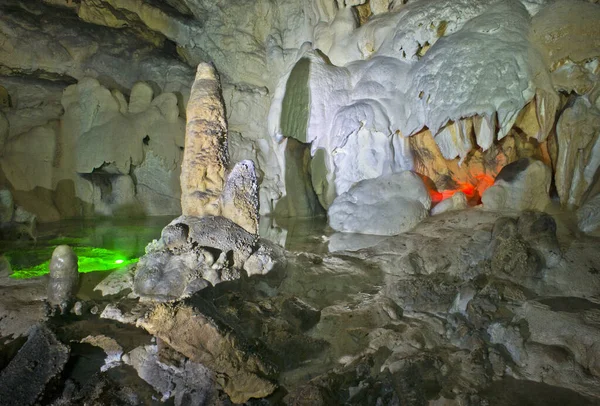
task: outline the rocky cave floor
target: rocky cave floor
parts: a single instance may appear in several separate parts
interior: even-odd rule
[[[0,405],[15,405],[33,395],[41,405],[232,404],[264,386],[268,397],[247,400],[246,404],[334,405],[600,405],[600,238],[580,234],[568,214],[555,213],[556,227],[548,217],[534,213],[500,213],[471,209],[429,217],[410,232],[392,237],[327,234],[323,227],[299,226],[301,236],[295,239],[289,230],[285,263],[264,276],[246,277],[207,288],[180,302],[158,305],[169,311],[158,317],[153,304],[130,297],[131,271],[112,272],[107,296],[93,289],[107,273],[83,273],[75,311],[50,315],[45,301],[47,277],[19,280],[10,278],[7,269],[0,270],[0,370],[6,382],[18,382],[19,386],[7,389],[0,380],[0,391],[12,390],[14,399],[0,398]],[[179,350],[190,336],[201,336],[208,349],[212,344],[221,349],[219,356],[204,363],[203,348]],[[182,324],[170,324],[173,336],[158,338],[148,333],[183,316]],[[197,331],[185,318],[210,320],[217,329]],[[44,388],[39,397],[35,388]]]

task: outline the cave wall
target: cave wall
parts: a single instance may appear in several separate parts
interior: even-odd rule
[[[231,163],[251,158],[258,166],[261,214],[308,216],[318,214],[357,182],[409,169],[424,175],[436,193],[475,187],[479,196],[504,165],[523,157],[534,157],[552,167],[555,187],[563,207],[574,210],[597,192],[599,122],[600,5],[585,1],[487,0],[483,1],[295,0],[241,2],[197,0],[171,0],[159,3],[128,0],[47,0],[43,2],[8,0],[0,4],[0,181],[13,192],[16,204],[37,215],[41,221],[93,215],[171,215],[179,212],[179,167],[181,160],[186,106],[197,63],[213,61],[220,75],[226,107]]]

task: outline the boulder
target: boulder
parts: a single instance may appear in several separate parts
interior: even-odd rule
[[[499,275],[508,275],[517,278],[540,276],[540,272],[542,267],[542,259],[531,248],[527,242],[523,240],[519,234],[516,220],[508,217],[504,217],[497,220],[494,225],[492,233],[492,240],[489,247],[492,273]]]
[[[69,358],[69,348],[61,343],[49,329],[42,325],[37,325],[31,330],[27,341],[8,365],[0,373],[0,406],[28,406],[36,403],[47,387],[62,371]]]
[[[515,210],[519,211],[526,210],[534,210],[543,211],[550,203],[549,192],[552,175],[551,170],[543,162],[529,158],[523,158],[504,167],[497,176],[493,185],[485,191],[482,197],[483,208],[490,210]]]
[[[203,365],[192,361],[183,359],[184,357],[167,348],[160,348],[156,345],[148,345],[136,348],[124,356],[125,361],[136,370],[141,379],[147,382],[157,391],[162,394],[163,402],[172,397],[176,406],[191,404],[196,405],[210,404],[210,400],[216,395],[215,380],[214,374]]]
[[[491,261],[491,268],[493,273],[502,273],[516,277],[539,276],[541,270],[555,267],[562,261],[562,254],[556,234],[556,223],[552,216],[541,212],[525,211],[516,219],[508,217],[501,217],[494,224],[491,241],[488,248]]]
[[[102,280],[99,284],[94,287],[94,291],[97,291],[101,292],[102,296],[115,295],[127,289],[133,290],[133,281],[135,266],[133,265],[109,273],[107,277]]]
[[[466,209],[468,206],[467,200],[467,196],[463,192],[459,191],[453,195],[449,198],[443,200],[431,209],[430,215],[435,215],[450,211]]]
[[[600,228],[600,194],[590,199],[581,207],[576,212],[578,224],[580,230],[586,233],[592,233],[597,232]]]
[[[101,334],[94,336],[88,335],[79,342],[89,344],[102,349],[106,353],[105,364],[101,368],[102,372],[114,367],[121,365],[121,358],[123,354],[123,347],[113,338]]]
[[[243,267],[248,276],[257,275],[265,275],[277,267],[286,263],[285,250],[277,244],[265,239],[260,239],[257,244],[258,248],[245,262]]]
[[[257,236],[246,231],[240,226],[227,218],[218,216],[210,216],[201,218],[185,216],[182,216],[170,223],[181,223],[186,224],[189,228],[189,241],[197,247],[207,247],[212,248],[231,256],[232,263],[230,265],[236,267],[241,268],[245,262],[253,252],[256,247]]]
[[[206,257],[202,255],[202,250],[190,251],[176,255],[166,250],[150,253],[142,257],[138,263],[133,282],[133,289],[135,294],[143,297],[162,301],[180,299],[208,286],[210,284],[202,277],[213,263],[207,262]]]
[[[181,304],[177,305],[159,304],[137,324],[194,362],[202,364],[216,373],[218,382],[234,403],[243,403],[252,398],[260,398],[270,395],[277,386],[269,379],[274,377],[276,373],[275,367],[263,358],[256,350],[252,348],[233,330],[224,325],[219,324],[213,317],[208,317],[196,308]]]
[[[393,235],[408,231],[414,227],[428,215],[431,201],[428,191],[420,177],[411,171],[404,171],[373,179],[369,179],[361,181],[352,186],[349,190],[336,198],[328,211],[329,224],[334,230],[344,232],[381,235]]]
[[[162,301],[173,300],[187,297],[208,286],[240,278],[242,274],[240,270],[245,269],[248,275],[259,274],[266,274],[278,264],[286,261],[281,247],[265,242],[258,244],[258,238],[227,218],[219,216],[196,217],[182,216],[173,221],[163,229],[160,240],[152,243],[147,248],[147,254],[140,258],[136,268],[133,283],[134,293],[144,298]]]

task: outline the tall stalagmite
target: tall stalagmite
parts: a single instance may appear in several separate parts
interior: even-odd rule
[[[220,215],[220,209],[219,198],[224,186],[228,161],[227,144],[227,128],[220,84],[217,73],[212,65],[207,63],[200,63],[198,67],[187,108],[187,119],[185,145],[181,174],[181,185],[182,193],[181,198],[182,214],[200,217],[208,215]]]

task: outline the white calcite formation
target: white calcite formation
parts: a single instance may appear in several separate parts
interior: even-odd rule
[[[592,22],[600,16],[600,7],[584,2],[557,1],[549,5],[516,1],[459,2],[451,1],[370,4],[374,15],[361,26],[352,11],[352,3],[341,4],[334,18],[315,27],[313,47],[300,54],[298,62],[281,81],[270,109],[269,130],[274,138],[291,137],[311,144],[313,185],[324,208],[358,181],[408,169],[416,170],[413,152],[404,137],[420,137],[422,129],[430,130],[443,158],[471,165],[469,158],[480,150],[487,151],[510,133],[514,125],[518,123],[519,133],[543,144],[554,127],[556,115],[562,105],[558,91],[575,92],[589,100],[587,110],[576,120],[568,108],[559,124],[573,122],[570,134],[587,132],[595,114],[594,104],[598,98],[598,58],[600,54],[599,27]],[[577,207],[596,173],[594,145],[586,136],[561,134],[558,130],[559,157],[545,155],[544,161],[573,162],[556,170],[565,185],[558,191],[565,206]],[[582,160],[575,164],[578,147],[564,148],[573,137],[586,145]]]
[[[431,201],[428,191],[420,177],[411,171],[405,171],[373,179],[369,179],[358,182],[347,191],[336,198],[328,210],[329,224],[334,230],[343,232],[382,235],[395,235],[412,229],[423,219],[428,216]]]
[[[558,99],[542,56],[528,38],[531,22],[530,12],[536,11],[515,0],[506,2],[486,1],[458,5],[453,1],[441,1],[433,3],[411,2],[399,8],[398,12],[379,15],[358,28],[351,23],[353,16],[349,8],[341,8],[334,20],[327,28],[318,27],[315,44],[328,58],[313,52],[306,53],[300,61],[309,64],[308,72],[303,79],[292,69],[290,75],[281,82],[288,89],[277,94],[271,110],[270,131],[275,136],[291,136],[310,143],[313,156],[326,162],[320,166],[326,170],[312,175],[327,186],[320,196],[322,204],[327,207],[335,196],[345,192],[354,182],[405,169],[413,169],[412,155],[404,137],[413,135],[425,127],[431,131],[444,157],[464,161],[472,149],[478,146],[485,150],[509,132],[523,108],[533,100],[536,104],[540,129],[534,136],[540,141],[545,140],[551,128]],[[309,105],[296,105],[297,110],[308,109],[306,131],[290,130],[287,119],[296,115],[285,110],[289,89],[296,91],[301,78],[310,97]]]
[[[535,210],[542,211],[546,209],[550,203],[549,192],[552,174],[550,169],[543,162],[527,158],[523,158],[504,167],[495,180],[494,185],[485,191],[482,197],[483,207],[490,210]]]

